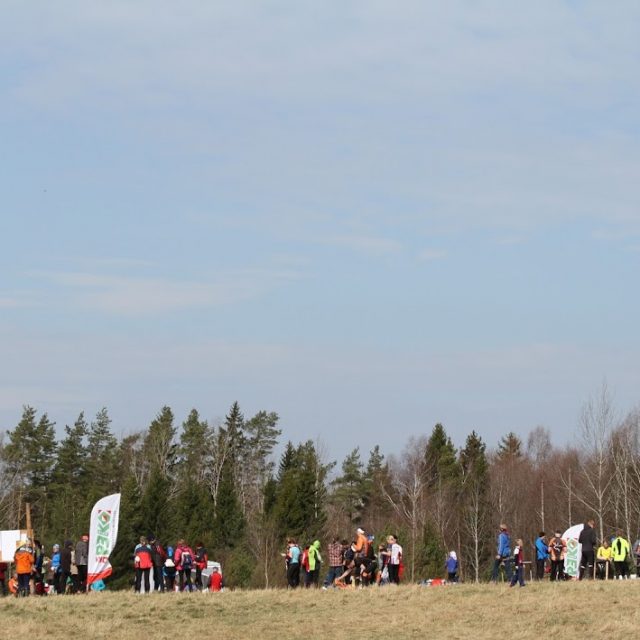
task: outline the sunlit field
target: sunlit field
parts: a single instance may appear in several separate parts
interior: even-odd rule
[[[489,585],[434,587],[403,586],[350,591],[241,591],[212,594],[153,594],[148,596],[122,592],[72,596],[0,600],[0,638],[46,638],[50,640],[77,638],[117,639],[164,638],[371,638],[408,638],[412,637],[441,638],[585,638],[634,638],[640,627],[640,581],[613,582],[605,583],[528,584],[525,588]]]

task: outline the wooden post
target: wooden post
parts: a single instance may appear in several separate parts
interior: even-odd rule
[[[26,502],[26,519],[27,535],[32,545],[33,543],[33,533],[31,520],[31,516],[30,503]]]

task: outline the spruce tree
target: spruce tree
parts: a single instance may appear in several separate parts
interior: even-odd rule
[[[358,446],[347,455],[342,464],[342,474],[332,482],[333,492],[331,498],[332,502],[340,509],[345,516],[348,524],[360,523],[366,489],[362,463]]]

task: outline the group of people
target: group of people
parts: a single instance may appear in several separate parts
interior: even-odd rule
[[[342,588],[391,583],[399,585],[403,571],[402,556],[402,548],[395,535],[389,535],[384,544],[379,544],[376,550],[374,536],[366,533],[364,529],[358,527],[354,539],[350,542],[339,537],[334,537],[327,550],[328,569],[323,582],[323,589],[333,588]],[[294,589],[301,585],[307,588],[319,586],[323,561],[320,551],[320,541],[316,540],[308,545],[301,546],[291,537],[287,542],[287,550],[281,554],[285,559],[287,583],[290,588]]]
[[[134,587],[136,593],[141,593],[144,584],[144,593],[151,593],[150,575],[153,575],[153,590],[161,592],[184,591],[200,591],[206,589],[216,592],[222,590],[223,584],[222,575],[218,566],[214,565],[208,578],[203,580],[204,572],[208,567],[208,552],[201,541],[197,542],[194,549],[183,539],[178,540],[175,548],[169,545],[165,548],[154,536],[142,536],[134,550],[133,557],[135,569],[135,576]]]
[[[577,578],[581,580],[586,579],[624,579],[629,577],[629,562],[632,555],[631,546],[621,530],[617,530],[616,534],[602,540],[598,548],[594,520],[590,519],[584,524],[577,541],[581,546]],[[550,582],[570,579],[565,570],[565,562],[567,555],[567,542],[562,536],[561,530],[556,530],[553,537],[547,539],[545,532],[541,531],[535,541],[535,580],[544,580],[545,573],[549,573]],[[524,545],[522,539],[517,539],[512,554],[511,549],[511,538],[506,525],[500,524],[497,540],[497,551],[493,566],[492,581],[497,583],[500,567],[504,567],[506,580],[513,586],[517,583],[525,587],[524,574],[525,565],[524,554]],[[633,545],[637,569],[640,569],[640,540]]]
[[[27,596],[33,593],[40,595],[48,593],[78,593],[85,592],[87,588],[88,550],[89,535],[84,535],[75,543],[67,539],[62,547],[58,544],[53,545],[50,556],[46,555],[44,547],[39,540],[34,540],[33,544],[28,540],[20,541],[14,555],[14,572],[6,583],[7,563],[0,563],[0,590],[4,596],[8,592],[18,596]]]

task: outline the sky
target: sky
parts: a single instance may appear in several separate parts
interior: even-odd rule
[[[14,428],[26,403],[48,413],[61,430],[83,410],[90,416],[106,405],[119,435],[145,428],[163,405],[170,405],[180,423],[192,407],[216,423],[237,399],[247,417],[262,409],[279,413],[284,440],[322,440],[330,457],[340,459],[355,446],[399,453],[410,436],[428,433],[440,421],[458,447],[474,428],[492,448],[508,430],[522,435],[541,424],[560,445],[573,438],[581,407],[606,379],[621,414],[639,404],[640,352],[638,277],[640,273],[640,3],[632,1],[436,1],[216,2],[3,0],[0,11],[0,428]]]

